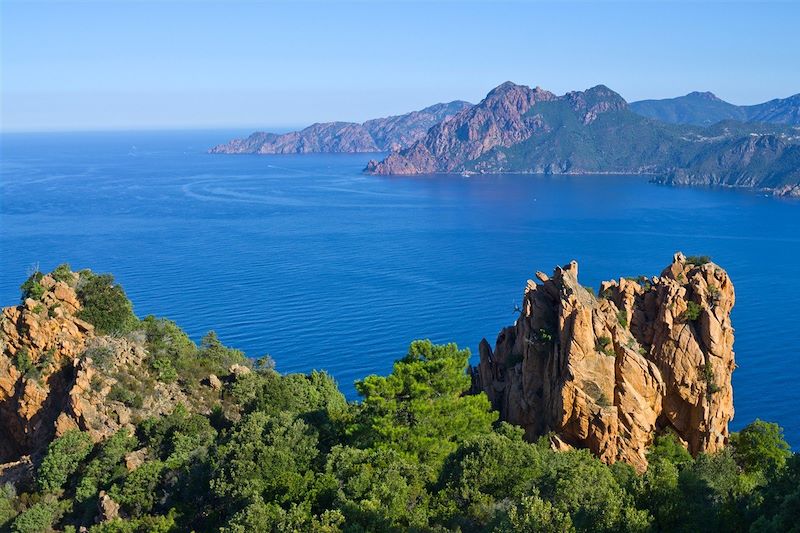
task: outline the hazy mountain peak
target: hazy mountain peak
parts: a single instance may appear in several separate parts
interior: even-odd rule
[[[694,91],[687,94],[686,97],[689,98],[706,99],[704,100],[723,102],[723,100],[719,98],[713,93],[709,91],[703,91],[705,92],[698,91]]]

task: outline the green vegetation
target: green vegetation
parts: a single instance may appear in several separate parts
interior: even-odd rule
[[[0,486],[0,531],[31,532],[49,531],[132,532],[252,532],[482,531],[511,532],[786,531],[800,521],[800,459],[790,451],[778,426],[758,420],[730,438],[730,445],[718,453],[693,458],[669,431],[655,440],[648,454],[649,468],[641,475],[625,464],[605,465],[586,450],[552,451],[547,437],[532,443],[523,439],[523,430],[499,421],[485,394],[470,395],[469,351],[416,340],[387,376],[369,376],[357,383],[360,402],[347,402],[332,378],[324,372],[281,375],[268,356],[251,365],[241,352],[224,346],[212,331],[197,346],[171,321],[147,316],[128,336],[144,343],[148,353],[140,376],[114,368],[112,351],[96,346],[89,355],[117,380],[109,399],[137,407],[158,382],[179,386],[190,398],[190,405],[179,405],[167,415],[134,419],[135,432],[123,429],[98,444],[75,429],[52,441],[36,469],[32,486]],[[119,517],[97,524],[98,506],[104,495],[120,506]],[[200,384],[212,372],[223,379],[221,392]],[[600,407],[612,405],[597,385],[591,395]],[[613,355],[611,338],[599,337],[597,350]],[[252,370],[234,376],[227,370],[232,363],[246,365]],[[136,468],[129,465],[132,452],[139,459]],[[108,280],[99,292],[107,295]]]
[[[687,304],[687,309],[680,315],[680,319],[686,322],[694,321],[698,319],[702,311],[702,306],[694,302],[690,301]]]
[[[539,342],[546,343],[553,343],[553,336],[547,329],[541,328],[535,334],[536,338]]]
[[[99,333],[112,334],[123,334],[131,331],[136,328],[139,322],[133,313],[132,305],[121,286],[115,283],[114,278],[111,274],[95,274],[85,269],[80,274],[76,289],[77,296],[83,307],[78,316],[82,319],[94,325]]]
[[[711,262],[711,256],[687,256],[686,259],[686,263],[695,266],[701,266]]]
[[[616,355],[611,338],[606,336],[601,336],[596,339],[595,349],[600,352],[610,357],[615,357]]]
[[[74,276],[71,269],[70,265],[66,263],[59,265],[49,274],[56,281],[64,282],[70,285],[74,282]]]
[[[30,357],[28,347],[21,347],[15,355],[14,359],[14,363],[17,369],[20,373],[24,375],[28,375],[35,367]]]
[[[714,394],[720,391],[721,389],[717,383],[714,380],[713,366],[710,360],[705,364],[703,366],[703,376],[705,381],[707,385],[707,393],[710,395]]]
[[[45,288],[39,283],[44,276],[44,274],[37,270],[20,286],[21,294],[21,299],[23,302],[28,298],[35,300],[41,299],[45,292]]]
[[[628,328],[628,316],[627,311],[623,308],[618,311],[616,317],[617,315],[618,324],[624,328]]]
[[[70,430],[61,437],[53,441],[48,448],[47,453],[39,467],[37,475],[37,482],[43,493],[54,492],[62,488],[70,476],[74,474],[83,459],[90,453],[92,446],[88,434],[75,430]]]

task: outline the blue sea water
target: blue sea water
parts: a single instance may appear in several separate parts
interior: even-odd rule
[[[0,141],[0,305],[16,304],[20,285],[33,264],[46,271],[61,263],[113,273],[125,288],[140,316],[151,314],[172,318],[196,339],[213,328],[225,343],[242,349],[250,356],[272,355],[281,371],[328,370],[352,399],[354,380],[372,373],[387,373],[413,338],[452,341],[475,351],[482,336],[493,342],[501,327],[512,323],[526,282],[536,272],[577,259],[582,283],[597,287],[602,279],[661,272],[676,250],[712,256],[733,277],[738,297],[732,320],[736,329],[735,430],[759,417],[782,424],[791,445],[800,447],[800,325],[800,202],[743,192],[663,187],[649,184],[645,177],[445,176],[421,178],[373,177],[360,172],[372,155],[237,156],[209,155],[204,150],[240,132],[149,132],[4,135]]]

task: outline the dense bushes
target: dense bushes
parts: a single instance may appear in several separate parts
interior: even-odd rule
[[[62,488],[69,478],[78,468],[85,457],[90,453],[92,446],[88,434],[75,430],[71,430],[51,443],[39,468],[36,481],[43,492],[53,492]]]
[[[110,274],[97,274],[85,270],[80,272],[80,277],[77,283],[76,290],[77,296],[83,307],[78,316],[82,319],[94,325],[98,332],[110,334],[126,333],[137,327],[139,322],[133,313],[132,305],[121,286],[115,283],[114,277]]]
[[[524,441],[522,430],[498,421],[485,396],[467,394],[470,384],[466,369],[470,352],[417,340],[388,376],[369,376],[356,385],[363,401],[349,404],[326,373],[280,375],[268,364],[229,379],[217,401],[229,403],[224,413],[219,405],[204,415],[180,405],[169,415],[137,421],[135,435],[124,430],[93,446],[86,435],[72,430],[52,443],[37,472],[35,491],[16,494],[10,487],[0,489],[0,530],[31,531],[88,527],[93,532],[184,531],[353,531],[531,531],[535,532],[656,531],[786,531],[800,521],[800,460],[790,452],[778,427],[758,420],[731,438],[731,446],[718,454],[691,457],[681,443],[669,433],[657,438],[650,450],[648,471],[638,474],[625,464],[605,465],[584,450],[554,452],[546,437],[535,443]],[[200,388],[195,376],[241,358],[241,353],[226,348],[211,334],[197,348],[173,323],[150,318],[143,321],[150,357],[169,362],[178,382]],[[120,516],[96,525],[101,492],[120,505]],[[141,464],[130,466],[127,459],[134,450]]]
[[[44,275],[37,270],[20,286],[21,294],[21,299],[23,302],[28,298],[36,300],[41,299],[44,294],[45,290],[40,282]]]

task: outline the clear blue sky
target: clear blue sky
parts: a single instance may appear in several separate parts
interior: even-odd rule
[[[292,126],[327,120],[360,120],[408,111],[439,101],[458,99],[478,101],[488,90],[506,80],[543,87],[559,93],[604,83],[630,100],[678,96],[694,90],[710,90],[733,103],[748,104],[800,92],[800,2],[596,2],[493,1],[391,2],[223,1],[93,1],[89,2],[2,0],[2,129],[7,130],[41,130]]]

